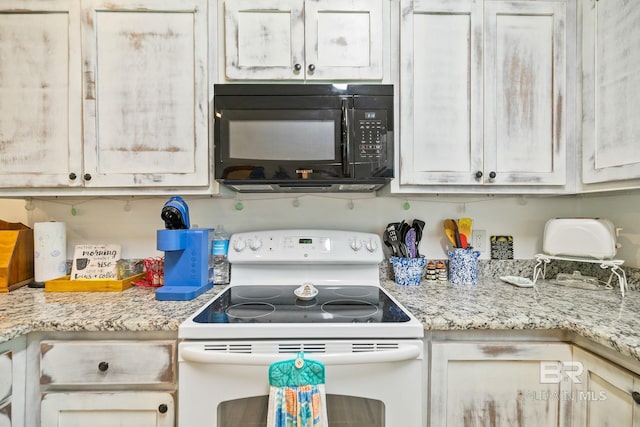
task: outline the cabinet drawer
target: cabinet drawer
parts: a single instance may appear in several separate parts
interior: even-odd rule
[[[164,384],[169,385],[175,382],[176,374],[175,356],[176,352],[175,341],[42,341],[40,345],[40,384],[44,386],[87,385],[101,384],[110,385],[138,384],[151,385]]]
[[[12,386],[12,353],[9,351],[0,353],[0,403],[11,394]]]

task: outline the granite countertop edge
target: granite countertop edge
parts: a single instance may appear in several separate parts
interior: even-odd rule
[[[640,362],[640,331],[635,322],[640,309],[640,291],[630,291],[623,298],[618,290],[587,291],[559,286],[542,281],[535,288],[521,288],[506,284],[498,279],[485,279],[475,286],[424,282],[417,286],[398,286],[391,280],[383,279],[380,284],[422,323],[426,331],[507,330],[563,330],[573,332]],[[223,287],[217,287],[190,301],[156,301],[153,289],[135,287],[118,293],[55,293],[25,287],[0,295],[0,344],[31,332],[132,332],[177,331],[180,324],[217,294]]]

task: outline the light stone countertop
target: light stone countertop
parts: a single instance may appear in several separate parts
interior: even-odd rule
[[[396,285],[392,280],[382,279],[382,285],[424,324],[425,331],[498,330],[564,330],[572,332],[640,361],[640,327],[637,322],[640,312],[640,291],[631,291],[622,299],[619,289],[588,291],[563,287],[544,282],[536,289],[515,287],[496,279],[484,279],[476,286],[459,286],[425,282],[418,286],[407,287]],[[85,293],[55,293],[24,287],[8,293],[0,294],[0,343],[33,331],[83,332],[135,331],[139,332],[160,331],[177,331],[181,323],[223,288],[218,286],[191,301],[156,301],[153,289],[135,287],[121,292]]]

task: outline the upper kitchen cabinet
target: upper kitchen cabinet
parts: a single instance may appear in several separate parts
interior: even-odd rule
[[[585,189],[611,189],[640,186],[640,151],[637,146],[640,135],[640,123],[637,118],[640,107],[640,53],[638,49],[640,42],[640,9],[636,3],[625,0],[582,0],[580,4],[582,15],[582,84],[583,180]]]
[[[223,2],[224,12],[224,65],[225,73],[221,80],[363,80],[382,81],[385,77],[383,62],[384,40],[389,38],[390,30],[388,15],[389,0],[227,0]]]
[[[177,187],[208,191],[210,172],[209,160],[207,60],[208,21],[206,0],[97,0],[75,1],[7,0],[0,5],[0,145],[0,192],[5,194],[48,195],[81,194],[134,194],[139,191]]]
[[[0,4],[0,188],[82,185],[80,181],[69,181],[69,173],[82,171],[81,120],[81,72],[80,65],[81,45],[78,3],[71,0],[50,1],[46,0],[3,0]]]
[[[399,178],[392,183],[392,192],[434,192],[557,193],[567,191],[567,136],[572,134],[568,99],[576,95],[567,87],[570,74],[567,57],[570,44],[566,36],[572,33],[567,8],[574,8],[564,1],[424,0],[402,0],[400,54],[401,61],[400,80],[401,124],[399,150]]]
[[[87,0],[83,5],[82,15],[83,45],[83,105],[85,146],[83,179],[87,187],[208,186],[209,169],[208,152],[207,23],[207,4],[205,0]]]

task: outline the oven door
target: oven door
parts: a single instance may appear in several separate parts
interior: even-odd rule
[[[184,342],[179,345],[179,427],[266,427],[269,388],[268,369],[270,364],[280,360],[293,359],[299,351],[305,352],[305,358],[325,363],[328,424],[346,427],[390,427],[394,426],[415,427],[423,425],[423,342],[418,340],[368,340],[362,341],[230,341]]]

